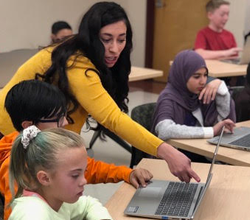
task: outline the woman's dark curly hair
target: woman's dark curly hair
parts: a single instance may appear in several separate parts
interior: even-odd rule
[[[44,81],[51,83],[56,84],[65,96],[68,108],[68,115],[75,111],[79,105],[77,100],[72,93],[69,84],[67,74],[67,62],[70,56],[74,55],[78,56],[79,52],[90,59],[95,66],[97,70],[90,69],[96,72],[100,78],[103,86],[114,100],[122,111],[128,112],[128,108],[127,104],[128,100],[128,79],[131,69],[130,55],[132,48],[132,31],[130,23],[125,11],[121,6],[113,2],[100,2],[93,5],[86,13],[83,17],[80,24],[79,29],[77,34],[62,43],[55,48],[52,53],[52,64],[48,70],[43,74],[45,75],[37,74],[37,78],[42,77]],[[119,58],[115,65],[111,68],[107,67],[104,61],[105,48],[99,37],[99,33],[101,28],[107,25],[118,22],[123,20],[127,28],[126,37],[126,43],[125,47],[121,53]],[[70,124],[75,122],[70,118]],[[87,74],[88,70],[84,73]]]

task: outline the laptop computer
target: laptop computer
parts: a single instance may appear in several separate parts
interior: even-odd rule
[[[223,137],[222,137],[220,145],[223,146],[233,148],[250,151],[250,127],[237,127],[235,128],[234,129],[234,133],[224,133]],[[217,144],[218,142],[219,136],[217,136],[213,138],[207,140],[207,142],[213,144]]]
[[[213,157],[206,181],[205,183],[188,183],[171,181],[159,180],[152,180],[146,188],[138,188],[135,193],[124,212],[126,215],[144,217],[154,218],[161,219],[193,219],[196,212],[200,204],[211,181],[212,175],[212,170],[218,150],[222,136],[224,131],[224,126],[221,132],[220,138],[215,149]]]
[[[243,48],[243,51],[239,53],[241,53],[240,58],[230,59],[220,60],[220,61],[228,63],[238,64],[241,65],[250,63],[250,38],[249,36],[246,40],[245,44]]]

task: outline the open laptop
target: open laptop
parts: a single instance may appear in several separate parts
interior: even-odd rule
[[[246,40],[245,44],[243,48],[243,51],[239,53],[241,53],[240,58],[230,59],[221,60],[219,61],[230,63],[237,64],[241,65],[250,63],[250,38],[249,36]]]
[[[220,138],[215,149],[209,172],[207,178],[206,183],[188,183],[171,181],[159,180],[152,180],[146,188],[138,188],[135,193],[124,212],[127,215],[143,217],[155,218],[162,219],[193,219],[196,212],[200,204],[211,181],[212,175],[212,170],[218,150],[222,136],[224,131],[224,126],[221,132]]]
[[[234,131],[231,135],[231,133],[224,133],[223,137],[222,137],[220,145],[223,146],[233,148],[250,151],[250,127],[236,127],[235,129],[234,127]],[[219,135],[215,137],[207,140],[207,142],[213,144],[217,144],[219,139]]]

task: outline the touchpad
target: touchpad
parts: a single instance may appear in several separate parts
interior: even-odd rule
[[[142,188],[139,194],[140,197],[150,197],[150,198],[154,197],[158,197],[159,194],[162,188],[160,187],[153,187],[147,186],[146,188]]]

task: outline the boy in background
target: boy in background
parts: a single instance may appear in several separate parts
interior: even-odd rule
[[[51,28],[51,39],[52,43],[56,43],[64,39],[73,34],[71,26],[66,22],[64,21],[58,21],[54,23]]]
[[[206,5],[206,9],[207,15],[209,22],[208,26],[199,31],[197,35],[194,48],[197,53],[201,55],[205,59],[222,59],[236,57],[238,56],[238,52],[242,50],[241,48],[238,48],[234,37],[232,33],[224,29],[224,25],[225,26],[229,18],[229,13],[230,9],[229,7],[230,3],[226,1],[222,0],[210,0]]]

